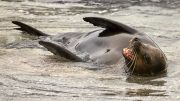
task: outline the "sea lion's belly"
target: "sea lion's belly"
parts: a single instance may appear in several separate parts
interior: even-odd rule
[[[104,40],[100,38],[96,37],[97,38],[93,38],[86,40],[84,40],[80,42],[76,45],[76,50],[82,52],[90,54],[92,58],[93,57],[98,56],[104,53],[105,53],[105,52],[109,45],[109,43]]]
[[[89,54],[90,58],[99,62],[108,64],[107,63],[111,64],[118,62],[118,61],[122,56],[122,49],[128,46],[129,42],[129,40],[133,37],[132,35],[124,34],[123,33],[121,34],[105,37],[99,37],[94,35],[93,37],[88,37],[80,40],[76,46],[76,50],[80,52],[83,52]]]

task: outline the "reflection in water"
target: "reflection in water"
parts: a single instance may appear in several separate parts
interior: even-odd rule
[[[136,96],[168,96],[166,90],[159,90],[145,89],[127,89],[127,91],[126,95],[131,97]]]
[[[127,78],[126,81],[130,83],[135,83],[143,85],[147,85],[160,86],[165,86],[166,81],[164,80],[155,80],[161,78],[168,76],[166,74],[166,73],[156,76],[150,77],[134,76],[134,75]]]

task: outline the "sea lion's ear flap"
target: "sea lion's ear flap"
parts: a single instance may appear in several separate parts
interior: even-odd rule
[[[116,32],[122,32],[126,33],[133,34],[137,32],[138,32],[138,31],[128,26],[118,22],[111,20],[103,18],[97,17],[84,17],[83,20],[92,24],[95,26],[101,27],[104,28],[109,31]]]

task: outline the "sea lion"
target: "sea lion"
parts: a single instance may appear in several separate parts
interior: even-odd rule
[[[167,65],[166,64],[166,57],[162,50],[157,46],[155,42],[148,37],[147,34],[142,33],[126,25],[115,21],[104,18],[96,17],[84,17],[83,20],[92,24],[95,26],[101,27],[104,29],[100,29],[84,34],[70,33],[59,36],[51,36],[32,27],[28,25],[18,21],[13,21],[11,22],[21,27],[16,29],[20,30],[25,31],[30,34],[38,36],[47,36],[47,39],[39,41],[39,44],[45,47],[50,51],[56,55],[58,55],[64,57],[73,61],[87,62],[91,62],[101,64],[105,64],[110,65],[115,64],[122,63],[122,59],[124,56],[127,68],[126,70],[136,74],[156,74],[166,69]]]

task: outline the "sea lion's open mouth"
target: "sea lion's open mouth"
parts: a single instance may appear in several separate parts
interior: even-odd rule
[[[124,48],[122,53],[126,61],[126,64],[130,62],[128,61],[132,61],[134,57],[133,50],[128,48]]]

